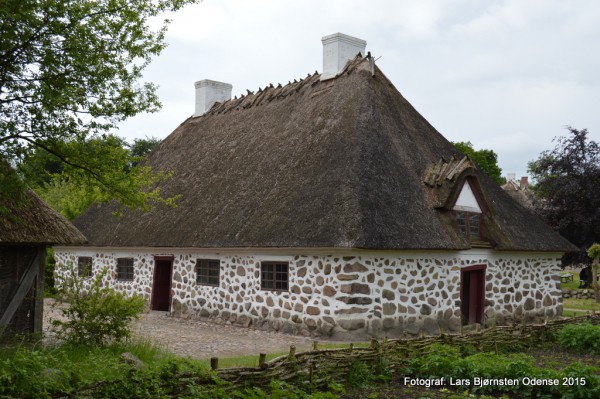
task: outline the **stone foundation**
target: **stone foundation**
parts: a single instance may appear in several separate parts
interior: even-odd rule
[[[68,263],[76,264],[77,256],[93,256],[93,272],[97,273],[103,268],[109,268],[106,283],[125,293],[138,293],[151,298],[155,256],[174,256],[173,265],[171,312],[179,317],[210,318],[218,322],[313,336],[334,336],[341,339],[362,339],[370,337],[394,337],[404,334],[437,334],[441,331],[455,332],[461,328],[461,299],[460,284],[461,268],[476,265],[486,265],[486,295],[484,324],[491,325],[556,317],[562,313],[562,297],[560,288],[559,257],[545,254],[469,253],[409,253],[381,254],[369,253],[334,255],[268,255],[259,253],[227,254],[193,252],[181,253],[126,252],[119,251],[60,248],[56,250],[57,272],[64,275],[68,272]],[[289,291],[261,290],[260,261],[289,261]],[[197,285],[195,265],[198,258],[220,259],[220,282],[218,286]],[[120,257],[134,257],[134,281],[117,281],[115,260]]]

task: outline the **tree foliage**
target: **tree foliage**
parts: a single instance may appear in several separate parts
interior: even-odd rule
[[[556,147],[552,150],[542,152],[538,159],[529,163],[529,171],[536,182],[536,192],[542,198],[539,211],[546,221],[562,235],[580,248],[582,253],[567,259],[569,262],[573,261],[589,263],[589,259],[584,251],[593,243],[600,240],[600,196],[598,192],[600,185],[600,146],[595,142],[588,139],[588,129],[578,130],[568,126],[569,136],[555,138]]]
[[[153,137],[147,137],[143,139],[135,138],[133,144],[129,145],[130,154],[132,157],[132,166],[136,165],[160,144],[161,140],[157,138]]]
[[[164,36],[168,20],[155,30],[150,28],[150,21],[167,11],[174,11],[196,0],[2,0],[0,11],[0,158],[14,163],[33,147],[42,149],[59,159],[66,177],[74,184],[86,179],[94,181],[103,198],[117,198],[121,203],[133,207],[148,208],[152,200],[161,200],[159,192],[151,187],[160,178],[145,170],[134,173],[126,173],[123,163],[117,165],[102,161],[107,147],[97,145],[95,140],[115,129],[118,123],[141,112],[155,112],[161,107],[152,83],[141,83],[143,71],[153,57],[159,54],[165,47]]]
[[[58,157],[42,148],[35,148],[23,156],[18,168],[26,183],[31,187],[51,206],[69,219],[73,219],[95,202],[106,202],[112,198],[111,193],[97,179],[91,179],[85,171],[69,164],[61,163]],[[164,174],[153,174],[149,168],[139,164],[146,154],[157,142],[146,139],[139,140],[135,152],[130,147],[123,139],[113,135],[102,135],[82,142],[78,141],[65,142],[60,145],[62,153],[77,153],[85,157],[89,157],[88,165],[95,169],[103,168],[104,178],[111,179],[112,187],[124,192],[137,190],[137,182],[144,182],[169,176]],[[155,193],[143,193],[148,198],[152,198]],[[163,201],[172,202],[175,198]]]
[[[456,142],[453,143],[455,147],[469,157],[475,164],[478,168],[482,170],[499,185],[506,183],[506,181],[502,176],[502,170],[498,165],[498,155],[492,150],[485,149],[475,150],[471,142]]]

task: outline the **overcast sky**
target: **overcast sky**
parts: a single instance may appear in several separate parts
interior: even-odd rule
[[[334,0],[330,1],[205,0],[169,16],[172,20],[166,39],[170,46],[146,69],[146,79],[159,85],[159,95],[164,107],[156,114],[143,114],[124,123],[118,133],[130,140],[150,136],[164,138],[194,112],[194,82],[205,78],[233,84],[233,95],[306,76],[308,72],[322,71],[322,50],[321,37],[339,32],[367,40],[367,49],[378,59],[377,64],[403,95],[438,131],[451,141],[471,141],[476,148],[492,149],[497,152],[503,173],[514,172],[518,177],[526,174],[527,162],[537,158],[540,152],[554,147],[553,138],[567,134],[566,125],[589,130],[591,139],[600,142],[600,0],[405,0],[375,1]]]

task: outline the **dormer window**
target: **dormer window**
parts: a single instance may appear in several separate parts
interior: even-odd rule
[[[463,211],[455,211],[456,217],[459,227],[460,231],[471,241],[477,240],[481,240],[481,214]]]
[[[471,185],[467,179],[464,184],[453,208],[451,208],[455,211],[456,217],[460,231],[471,241],[478,241],[482,239],[481,229],[482,231],[482,210],[471,186]]]

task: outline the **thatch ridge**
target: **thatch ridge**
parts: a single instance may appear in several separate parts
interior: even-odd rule
[[[187,119],[148,157],[148,164],[157,170],[174,171],[173,177],[160,187],[165,196],[182,195],[176,209],[161,205],[146,214],[127,210],[119,219],[111,216],[117,205],[93,206],[75,221],[93,245],[106,246],[190,247],[211,248],[252,247],[329,247],[376,249],[410,249],[457,250],[470,248],[470,243],[458,233],[456,221],[446,209],[436,209],[431,188],[423,182],[424,174],[439,159],[461,159],[465,157],[419,114],[376,66],[357,56],[337,78],[324,81],[316,74],[281,87],[270,87],[215,105],[204,115]],[[477,179],[490,207],[493,241],[498,249],[549,251],[570,250],[569,243],[545,226],[516,211],[512,200],[481,171],[468,168],[471,176]]]

